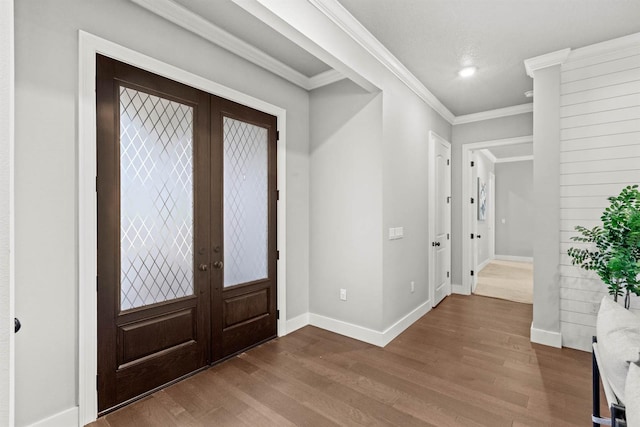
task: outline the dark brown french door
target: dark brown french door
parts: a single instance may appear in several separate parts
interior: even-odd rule
[[[97,55],[98,326],[98,406],[101,413],[245,349],[276,336],[276,118],[269,115],[105,57]]]

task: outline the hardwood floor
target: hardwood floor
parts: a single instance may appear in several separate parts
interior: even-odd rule
[[[91,424],[96,427],[157,426],[308,426],[359,425],[390,426],[590,426],[590,354],[570,349],[556,349],[529,343],[532,305],[476,296],[451,295],[383,349],[310,326],[255,348],[106,416]]]

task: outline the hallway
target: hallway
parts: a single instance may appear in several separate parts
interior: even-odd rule
[[[496,260],[492,260],[489,264],[478,273],[478,281],[474,294],[484,296],[529,304],[533,304],[533,263]]]

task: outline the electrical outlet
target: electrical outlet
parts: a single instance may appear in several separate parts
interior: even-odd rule
[[[411,293],[414,293],[415,291],[415,282],[413,281],[410,282],[410,287]]]
[[[345,301],[347,300],[347,290],[345,289],[340,289],[340,300]]]

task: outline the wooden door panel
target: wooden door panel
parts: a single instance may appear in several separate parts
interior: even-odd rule
[[[214,360],[219,360],[276,336],[277,330],[276,284],[277,280],[276,215],[277,209],[276,163],[277,125],[275,117],[233,102],[215,97],[212,101],[212,139],[213,163],[221,166],[225,172],[222,180],[214,182],[214,206],[224,206],[224,209],[213,215],[212,233],[214,246],[219,249],[220,258],[213,261],[224,261],[224,266],[213,277],[212,323]],[[260,237],[243,235],[244,231],[257,228],[255,222],[259,223],[265,233],[256,233]]]
[[[136,362],[124,365],[115,372],[115,382],[117,386],[115,393],[115,401],[121,403],[141,395],[161,386],[165,385],[206,365],[201,363],[201,350],[198,342],[190,341],[158,353],[147,358],[140,359]]]
[[[233,297],[227,297],[223,302],[223,317],[224,319],[223,326],[225,330],[241,323],[244,323],[269,314],[269,288],[265,288],[256,291]]]
[[[199,271],[197,265],[209,263],[210,232],[209,194],[210,118],[209,94],[99,55],[97,59],[98,247],[98,406],[101,413],[114,408],[128,400],[205,366],[210,362],[210,304],[209,271]],[[167,230],[174,230],[182,236],[182,246],[169,250],[174,241],[165,237]],[[149,193],[144,191],[147,182],[155,185]],[[181,176],[168,175],[177,169],[180,164]],[[183,179],[175,190],[168,187]],[[163,165],[169,165],[169,172],[164,172]],[[136,198],[126,192],[135,190]]]
[[[126,324],[118,327],[118,346],[120,350],[118,361],[118,368],[135,363],[141,359],[151,357],[179,345],[196,341],[196,315],[197,311],[195,306],[190,308],[163,314],[153,318],[147,318],[141,321]]]

